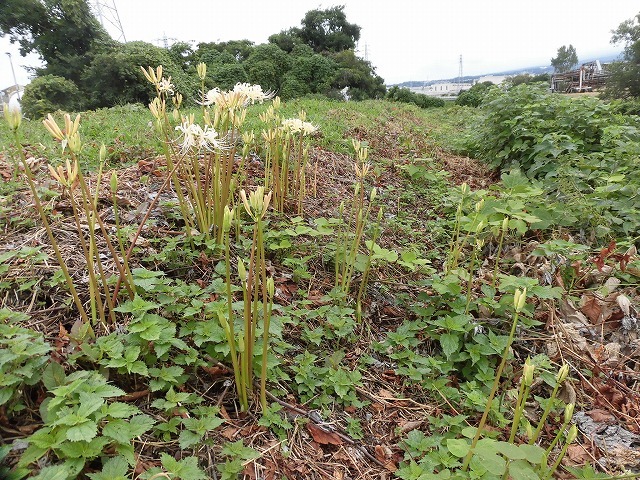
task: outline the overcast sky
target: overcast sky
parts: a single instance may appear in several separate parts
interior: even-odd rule
[[[348,21],[361,27],[359,55],[368,59],[388,85],[413,80],[421,81],[457,77],[459,69],[459,59],[462,54],[464,75],[476,75],[523,67],[548,65],[560,46],[573,44],[582,62],[621,50],[610,45],[611,30],[640,12],[639,0],[583,0],[579,2],[563,0],[414,0],[346,0],[321,3],[315,0],[234,0],[225,2],[209,0],[102,0],[103,4],[116,5],[127,41],[142,40],[161,45],[165,36],[169,43],[176,41],[209,42],[248,39],[258,44],[266,42],[269,35],[299,25],[306,12],[312,9],[344,4]],[[17,46],[11,45],[6,37],[0,39],[0,52],[11,52],[18,83],[27,83],[29,75],[22,65],[35,63],[34,59],[27,60],[19,56]],[[13,84],[8,55],[0,57],[0,89]],[[116,38],[117,31],[107,23],[106,28]]]

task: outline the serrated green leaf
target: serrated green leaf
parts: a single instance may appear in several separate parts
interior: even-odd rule
[[[51,390],[65,383],[66,376],[63,366],[56,362],[51,361],[47,366],[44,371],[42,376],[42,380],[44,385],[47,390]]]
[[[88,473],[87,476],[92,480],[129,480],[127,473],[129,468],[127,460],[122,456],[118,455],[107,460],[103,465],[102,471],[97,473]]]
[[[455,334],[447,333],[441,335],[439,340],[443,350],[443,352],[448,359],[451,355],[459,350],[459,336]]]
[[[112,439],[119,443],[124,444],[128,443],[137,435],[132,435],[129,423],[124,420],[120,419],[116,419],[110,421],[103,427],[102,432],[103,435]]]
[[[79,398],[80,400],[80,404],[78,407],[77,412],[78,416],[87,417],[104,405],[105,401],[101,396],[90,393],[84,392],[80,392]]]
[[[140,411],[137,407],[121,402],[115,402],[108,405],[105,414],[113,418],[127,418],[140,412]]]
[[[183,430],[179,436],[179,445],[181,449],[186,449],[198,444],[202,440],[203,435],[194,432],[190,430]]]
[[[92,440],[97,434],[97,427],[96,423],[90,420],[85,421],[69,428],[66,433],[66,437],[69,441],[74,442],[78,442],[83,441],[88,442]]]
[[[182,480],[204,480],[208,477],[198,466],[197,458],[193,457],[188,457],[178,461],[171,456],[165,453],[161,453],[161,461],[163,466],[167,471],[172,473],[177,476]]]

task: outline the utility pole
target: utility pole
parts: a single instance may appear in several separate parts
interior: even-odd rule
[[[126,44],[126,39],[119,15],[115,4],[115,0],[107,1],[109,0],[93,0],[92,5],[94,13],[103,27],[103,28],[107,29],[106,22],[112,27],[115,28],[118,35],[117,38],[113,37],[118,41],[122,40]]]
[[[458,93],[461,89],[463,72],[463,66],[462,55],[460,55],[459,58],[459,64],[458,83]]]
[[[12,56],[10,52],[6,52],[6,54],[9,58],[9,60],[13,77],[16,90],[17,97],[19,102],[21,101],[19,87],[15,73],[15,72],[12,61]]]

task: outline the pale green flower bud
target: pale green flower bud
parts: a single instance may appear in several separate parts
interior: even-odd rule
[[[110,181],[110,183],[111,193],[115,195],[118,189],[118,179],[117,174],[115,170],[112,170]]]
[[[6,103],[3,103],[3,110],[5,119],[11,130],[17,131],[21,123],[21,119],[22,117],[21,112],[19,107],[10,106]]]
[[[502,231],[504,232],[508,231],[509,225],[509,217],[504,217],[502,224]]]
[[[80,152],[82,146],[79,134],[75,133],[69,137],[68,141],[68,145],[69,149],[72,153],[76,154]]]
[[[519,313],[522,309],[526,303],[526,296],[527,290],[525,287],[525,289],[521,291],[522,290],[517,289],[514,295],[514,305],[515,311]]]
[[[481,220],[478,224],[476,228],[476,234],[477,234],[483,231],[486,225],[486,222],[483,220]]]
[[[206,77],[207,66],[205,62],[201,62],[199,63],[198,63],[196,68],[198,76],[200,80],[204,80]]]
[[[247,274],[246,269],[242,260],[238,257],[237,256],[238,268],[238,273],[239,277],[242,282],[245,282],[247,278]]]
[[[528,387],[532,385],[534,376],[535,365],[532,364],[529,358],[527,358],[525,362],[525,364],[523,368],[523,381],[524,385]]]
[[[268,295],[270,299],[273,299],[275,294],[275,285],[273,277],[269,277],[266,281],[266,288]]]
[[[577,437],[578,433],[578,430],[576,425],[572,425],[567,435],[566,443],[569,444],[574,442]]]
[[[105,161],[107,152],[106,147],[104,143],[102,143],[99,152],[99,157],[100,163],[103,163]]]
[[[476,212],[480,212],[482,209],[484,205],[484,199],[482,199],[476,203],[475,206],[475,210]]]
[[[377,190],[374,186],[374,188],[372,188],[370,196],[370,201],[373,202],[377,194]]]
[[[233,211],[228,207],[230,206],[225,205],[224,209],[223,220],[223,232],[227,233],[230,229],[233,218]]]
[[[354,149],[355,152],[357,153],[360,149],[361,142],[360,141],[356,139],[352,139],[352,145]]]
[[[556,377],[557,383],[561,383],[565,381],[569,374],[570,369],[568,364],[563,364],[558,373]]]
[[[469,187],[467,183],[465,181],[461,186],[461,192],[463,196],[469,193]]]
[[[571,403],[566,405],[564,415],[564,423],[568,424],[571,420],[574,412],[575,404]]]
[[[530,439],[532,438],[534,434],[534,430],[532,426],[528,421],[526,424],[526,434],[528,439]]]

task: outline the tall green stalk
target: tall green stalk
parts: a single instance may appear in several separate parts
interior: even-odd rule
[[[519,315],[526,302],[526,287],[523,291],[517,290],[514,295],[514,315],[511,330],[503,354],[501,362],[497,370],[491,392],[488,398],[487,403],[468,452],[463,461],[462,470],[467,471],[470,462],[473,455],[473,451],[479,440],[487,420],[491,407],[499,386],[501,376],[505,366],[518,323]]]

